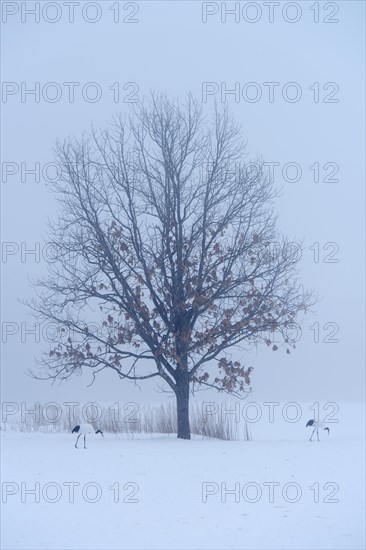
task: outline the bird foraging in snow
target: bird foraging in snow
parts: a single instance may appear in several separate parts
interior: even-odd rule
[[[86,449],[86,435],[90,433],[101,434],[103,438],[104,437],[103,433],[100,429],[96,431],[92,425],[90,424],[79,424],[81,425],[77,425],[73,428],[72,433],[78,433],[77,439],[75,445],[76,448],[78,448],[77,444],[80,436],[84,434],[84,449]]]
[[[313,419],[311,419],[307,422],[306,427],[310,427],[309,426],[314,428],[310,438],[309,441],[312,441],[312,438],[316,430],[318,440],[319,442],[319,431],[318,433],[319,428],[321,428],[327,431],[329,436],[330,431],[329,427],[326,427],[324,423],[319,421],[317,422]]]

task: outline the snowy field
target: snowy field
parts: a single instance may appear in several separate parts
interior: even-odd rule
[[[305,428],[303,419],[299,423],[277,422],[273,423],[263,422],[252,426],[253,442],[208,440],[197,437],[190,441],[178,440],[173,436],[155,434],[130,437],[110,434],[90,437],[85,451],[80,438],[80,450],[74,448],[75,436],[70,434],[55,434],[2,432],[2,549],[194,549],[364,549],[364,412],[361,404],[344,405],[340,407],[338,424],[330,424],[332,433],[320,432],[320,441],[309,442],[310,430]]]

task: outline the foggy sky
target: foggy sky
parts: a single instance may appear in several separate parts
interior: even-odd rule
[[[268,8],[261,2],[254,2],[263,11],[259,22],[249,23],[241,16],[238,23],[232,16],[221,22],[220,3],[211,2],[209,9],[194,1],[158,2],[120,3],[120,23],[113,23],[112,1],[100,2],[101,18],[96,24],[83,20],[80,7],[75,6],[74,23],[68,22],[69,14],[63,2],[58,2],[62,15],[59,22],[46,22],[42,14],[39,24],[25,14],[3,15],[2,34],[2,83],[16,83],[20,91],[3,95],[2,112],[2,329],[2,398],[8,400],[47,401],[90,400],[103,401],[166,400],[167,396],[156,391],[156,383],[141,384],[141,390],[104,373],[91,388],[85,388],[91,377],[75,378],[60,386],[32,380],[24,374],[48,343],[24,332],[24,326],[31,328],[35,321],[20,300],[30,299],[34,293],[29,280],[45,273],[48,266],[42,251],[46,238],[47,220],[57,217],[55,201],[41,174],[40,181],[21,170],[21,162],[31,169],[37,161],[41,167],[53,161],[52,150],[54,141],[89,129],[92,121],[96,127],[103,127],[115,112],[128,112],[129,104],[123,101],[130,96],[141,98],[151,90],[167,91],[170,96],[182,98],[190,91],[201,102],[203,83],[210,83],[210,90],[220,90],[208,98],[204,108],[209,112],[215,98],[221,102],[221,91],[239,89],[239,102],[233,94],[226,95],[227,102],[244,131],[249,156],[280,164],[275,167],[275,183],[283,192],[276,202],[280,228],[292,241],[303,241],[304,252],[301,264],[301,275],[305,287],[314,289],[321,297],[314,312],[305,316],[302,339],[290,356],[281,351],[274,353],[265,347],[238,355],[246,366],[253,365],[253,398],[271,400],[316,400],[329,401],[362,399],[364,390],[364,127],[364,93],[363,2],[337,2],[339,23],[324,23],[323,18],[331,15],[320,1],[319,23],[314,22],[313,2],[298,2],[302,12],[299,22],[290,23],[282,18],[283,1],[274,12],[274,21],[269,23]],[[82,97],[82,88],[93,81],[103,93],[99,101],[91,102]],[[21,96],[22,82],[23,92],[39,83],[41,92],[38,103],[31,94]],[[282,170],[287,163],[295,163],[303,170],[299,181],[285,181],[296,178],[295,168],[288,167],[283,179]],[[339,343],[323,341],[337,324]],[[300,89],[302,95],[297,102],[285,100],[286,89],[290,95]],[[66,82],[74,82],[75,102],[70,102]],[[214,12],[217,6],[219,11],[202,22],[202,9]],[[15,175],[8,174],[9,166],[3,163],[16,163],[19,169]],[[59,101],[51,103],[52,91],[63,90]],[[332,177],[340,181],[324,181],[337,164],[339,171]],[[263,96],[255,103],[249,94],[259,90]],[[319,342],[314,342],[314,323],[319,323]],[[19,328],[15,335],[6,334],[10,326]],[[24,254],[38,246],[41,254]],[[137,19],[136,23],[121,22],[126,17]],[[114,101],[117,87],[120,93],[119,102]],[[317,168],[319,162],[319,181],[314,181]],[[319,261],[314,261],[317,248],[319,242]],[[136,3],[140,10],[130,17]],[[2,2],[11,5],[20,6],[20,2]],[[293,18],[296,11],[289,10],[288,17]],[[274,91],[273,102],[269,96],[269,89]],[[44,86],[52,82],[57,84],[55,88]],[[48,18],[56,17],[50,8]],[[250,11],[247,18],[254,18],[254,11]],[[327,97],[338,102],[324,102]],[[291,82],[297,86],[285,88]]]

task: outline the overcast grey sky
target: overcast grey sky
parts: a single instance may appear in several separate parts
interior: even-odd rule
[[[47,271],[44,249],[47,219],[56,217],[55,201],[44,179],[54,173],[44,168],[51,160],[54,139],[82,133],[92,123],[103,127],[115,112],[129,110],[131,100],[137,100],[152,90],[166,90],[169,95],[183,98],[189,91],[209,109],[215,100],[226,101],[243,129],[250,156],[272,163],[276,185],[284,187],[282,196],[276,200],[280,229],[294,241],[304,240],[301,270],[304,286],[315,289],[321,298],[314,313],[305,318],[302,338],[291,355],[262,348],[241,356],[247,366],[254,366],[253,397],[274,401],[362,399],[364,390],[364,114],[364,2],[231,2],[168,1],[98,2],[2,2],[2,274],[2,390],[4,399],[33,401],[74,400],[119,401],[167,399],[155,391],[155,383],[141,386],[142,392],[106,373],[92,388],[85,387],[90,377],[75,378],[60,387],[32,380],[24,374],[48,343],[27,332],[35,322],[19,300],[33,297],[29,281]],[[25,170],[33,167],[39,162],[40,180]],[[225,13],[225,8],[238,10],[233,14]],[[26,11],[36,8],[35,16]],[[24,253],[35,248],[36,254]]]

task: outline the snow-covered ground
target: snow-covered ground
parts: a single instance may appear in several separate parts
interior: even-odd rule
[[[299,423],[261,421],[252,425],[253,441],[248,442],[195,439],[188,441],[177,440],[174,436],[158,435],[135,435],[133,439],[109,434],[89,437],[87,450],[74,448],[75,436],[70,434],[55,434],[2,432],[2,549],[166,549],[244,549],[364,549],[364,413],[362,405],[342,405],[338,414],[339,424],[330,424],[332,433],[320,432],[320,441],[309,442],[310,430],[304,426],[304,416]]]

